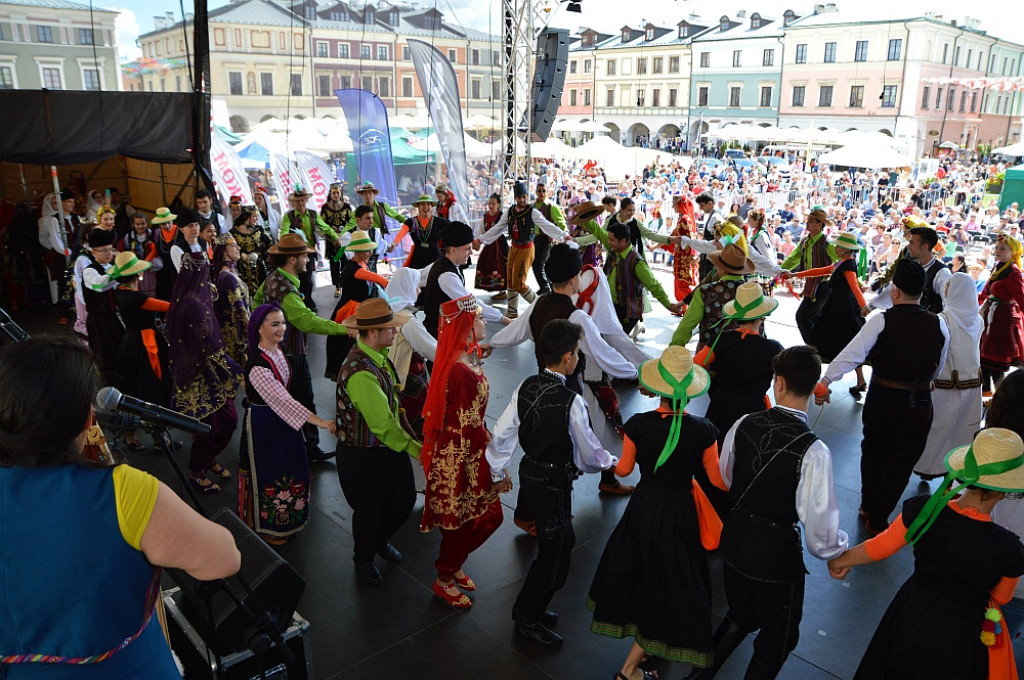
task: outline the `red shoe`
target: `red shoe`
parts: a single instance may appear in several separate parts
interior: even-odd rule
[[[461,578],[453,575],[454,582],[461,590],[471,592],[476,590],[476,584],[470,577],[463,572],[463,577]]]
[[[514,524],[528,534],[535,537],[537,534],[535,521],[530,521],[522,520],[518,518],[514,518]]]
[[[434,594],[455,608],[464,609],[471,607],[472,603],[469,597],[463,593],[456,591],[457,594],[452,594],[447,591],[446,587],[435,580],[432,587]],[[448,587],[454,587],[454,583],[452,585]]]

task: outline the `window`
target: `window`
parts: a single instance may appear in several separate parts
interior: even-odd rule
[[[965,61],[965,66],[966,68],[970,68],[971,60],[973,55],[973,51],[972,49],[968,49],[967,54]]]
[[[607,69],[607,75],[616,75],[616,61],[610,59],[606,61]]]
[[[807,63],[807,44],[796,44],[795,63],[799,64],[803,64]]]
[[[1007,69],[1008,57],[1004,57],[1002,71],[1002,75],[1007,75]]]
[[[606,107],[614,107],[614,89],[606,89]]]
[[[371,24],[375,22],[375,12],[373,8],[366,8],[364,16],[364,24]]]
[[[702,86],[698,88],[698,106],[703,107],[708,107],[709,87],[707,86]]]
[[[647,58],[637,58],[637,74],[647,74]]]
[[[573,107],[577,106],[577,90],[573,89],[569,91],[569,107]]]
[[[965,112],[966,110],[967,91],[965,90],[961,92],[960,104],[959,107],[959,112]]]
[[[851,86],[850,91],[849,107],[854,108],[859,108],[863,107],[864,91],[864,86]]]
[[[833,91],[833,86],[828,85],[826,86],[820,86],[819,95],[819,100],[818,107],[832,107]]]
[[[884,85],[881,101],[881,106],[885,108],[896,107],[898,86],[896,85]]]
[[[934,109],[940,110],[942,106],[942,102],[943,88],[939,87],[937,90]]]
[[[765,49],[763,52],[763,66],[773,66],[774,62],[774,49]]]
[[[302,96],[302,75],[299,73],[292,73],[290,76],[290,92],[291,96]]]
[[[13,74],[12,68],[9,66],[0,66],[0,90],[14,89]]]
[[[959,60],[961,47],[958,45],[954,47],[953,66],[959,66]]]
[[[492,85],[491,92],[492,100],[496,101],[500,101],[502,97],[501,92],[501,81],[497,79],[492,80]]]
[[[765,108],[770,108],[772,105],[772,92],[773,88],[770,86],[762,86],[760,92],[760,107]]]
[[[741,60],[742,50],[734,50],[732,56],[732,67],[741,67]]]
[[[361,89],[369,91],[373,91],[373,80],[372,76],[363,76],[361,79]]]
[[[981,51],[979,51],[976,70],[982,70],[982,66],[984,62],[984,53]]]
[[[272,95],[274,94],[273,85],[273,73],[260,73],[261,94],[265,96]]]
[[[182,91],[182,82],[180,74],[179,76],[175,76],[175,91],[180,92]]]
[[[929,110],[930,96],[930,86],[924,86],[922,92],[921,109],[925,110]]]
[[[347,11],[338,11],[337,10],[329,12],[329,19],[332,21],[346,22],[349,20],[348,16]]]
[[[332,96],[331,81],[331,77],[328,75],[318,75],[318,92],[320,97],[328,97]]]
[[[652,107],[660,107],[660,89],[656,88],[652,90]]]
[[[371,46],[368,44],[360,44],[360,59],[370,60],[371,56]]]
[[[677,107],[677,96],[678,90],[675,88],[669,88],[669,98],[668,107]]]
[[[854,62],[863,62],[867,61],[868,41],[857,41],[855,47]]]
[[[649,41],[654,40],[654,33],[655,33],[653,28],[648,28],[645,32],[645,41]]]
[[[100,74],[98,69],[89,69],[87,68],[82,70],[83,84],[83,89],[89,91],[98,91],[101,89],[100,80]]]
[[[792,105],[794,107],[803,107],[805,104],[805,96],[806,86],[793,86]]]
[[[952,86],[948,91],[947,98],[946,107],[947,111],[953,111],[954,107],[954,103],[956,91]]]
[[[381,61],[385,61],[389,60],[389,51],[387,45],[377,45],[377,60]]]
[[[571,60],[569,64],[569,73],[572,74],[576,74],[577,72],[578,62],[575,60]]]
[[[339,89],[350,89],[352,86],[352,78],[349,76],[339,76]]]
[[[316,4],[311,4],[304,6],[303,11],[304,18],[307,20],[312,21],[316,19]]]
[[[51,27],[45,26],[37,26],[37,41],[43,43],[53,43],[52,32]]]
[[[166,92],[166,79],[164,78],[160,78],[160,91],[162,92]]]
[[[680,61],[679,56],[670,56],[668,69],[669,73],[679,73]]]
[[[58,90],[62,89],[60,68],[44,67],[42,71],[44,88],[52,90]]]
[[[448,55],[449,61],[453,64],[457,63],[457,50],[451,47],[448,51]]]
[[[835,63],[836,59],[836,42],[826,42],[824,50],[824,57],[823,61],[826,63]]]
[[[587,88],[583,90],[584,95],[583,100],[584,106],[591,106],[591,89]]]
[[[970,109],[971,113],[975,113],[977,108],[978,92],[972,93],[971,104]]]
[[[709,68],[710,58],[710,52],[700,52],[700,68]]]
[[[898,39],[890,39],[888,46],[887,60],[892,61],[897,61],[901,59],[902,45],[902,39],[896,38]]]
[[[641,88],[638,90],[637,101],[637,107],[644,107],[646,102],[646,93],[645,89]]]
[[[404,62],[410,60],[410,50],[408,45],[402,45],[401,54],[401,58]]]
[[[739,107],[740,103],[741,87],[737,86],[732,86],[734,87],[730,87],[729,106],[732,107]]]
[[[79,44],[86,45],[94,45],[94,34],[92,29],[79,28]]]
[[[329,48],[328,43],[322,41],[318,41],[316,45],[317,57],[320,58],[327,58],[329,55]]]
[[[942,59],[942,63],[945,64],[947,63],[949,47],[949,43],[943,45]]]
[[[414,96],[413,91],[413,82],[412,78],[408,77],[402,77],[402,97],[410,98]]]
[[[350,45],[347,43],[338,43],[338,54],[339,58],[349,58],[350,54]]]
[[[390,97],[390,79],[387,77],[380,77],[378,80],[378,95],[381,97]]]
[[[490,65],[501,65],[500,53],[497,51],[491,51],[491,58]]]
[[[232,71],[228,73],[229,81],[229,94],[231,95],[238,96],[243,94],[243,87],[242,72]]]
[[[663,57],[654,57],[652,61],[652,73],[659,74],[663,72]]]
[[[473,49],[471,52],[471,65],[480,65],[480,51],[477,49]]]
[[[587,59],[583,62],[584,69],[584,73],[588,74],[592,72],[592,64],[591,60]]]

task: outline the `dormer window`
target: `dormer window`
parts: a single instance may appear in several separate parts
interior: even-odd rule
[[[375,23],[375,10],[371,7],[367,7],[365,12],[364,19],[364,24],[371,24]]]
[[[792,21],[796,18],[795,12],[792,10],[787,10],[783,16],[783,26],[788,27]]]
[[[751,15],[751,29],[759,29],[762,25],[762,20],[758,12]]]
[[[316,19],[316,4],[308,4],[303,6],[303,14],[305,19],[311,21]]]
[[[630,32],[632,32],[628,29],[624,29],[622,33],[621,42],[626,43],[630,41]]]
[[[723,16],[720,20],[720,31],[724,32],[728,30],[730,26],[730,22],[728,16]]]
[[[645,41],[650,41],[654,40],[655,34],[654,28],[650,27],[645,30]]]

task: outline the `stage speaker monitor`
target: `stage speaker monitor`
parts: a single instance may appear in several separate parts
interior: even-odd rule
[[[168,573],[184,594],[188,605],[185,611],[187,617],[199,633],[212,630],[216,640],[232,651],[247,651],[249,638],[254,634],[254,619],[233,599],[238,598],[257,618],[267,610],[282,633],[288,628],[304,587],[305,583],[295,570],[242,521],[230,508],[221,508],[210,519],[230,531],[241,554],[241,567],[239,575],[246,579],[255,596],[249,595],[235,576],[225,579],[234,598],[222,589],[215,589],[209,605],[201,592],[207,585],[198,581],[182,570],[167,569]],[[212,613],[212,621],[202,621]],[[211,645],[216,641],[206,640]]]
[[[543,31],[538,39],[538,56],[532,90],[532,133],[541,141],[546,140],[555,121],[563,90],[567,64],[569,30],[548,28]]]

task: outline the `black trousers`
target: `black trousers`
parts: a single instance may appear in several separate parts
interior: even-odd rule
[[[537,281],[539,289],[538,293],[550,291],[551,287],[550,282],[546,275],[544,267],[549,255],[551,242],[547,235],[542,233],[535,236],[534,241],[535,254],[532,266],[532,270]]]
[[[354,561],[359,564],[373,561],[375,555],[408,518],[415,504],[416,491],[411,463],[408,455],[382,446],[369,448],[347,446],[339,442],[336,447],[338,476],[343,493],[353,512]]]
[[[816,297],[813,299],[805,297],[801,301],[795,315],[797,326],[805,343],[809,343],[809,338],[815,322],[820,315],[825,302],[828,298],[829,292],[826,282],[820,282],[815,293]]]
[[[299,273],[297,277],[299,280],[299,291],[303,298],[304,303],[312,312],[317,313],[317,307],[315,301],[313,300],[314,280],[316,269],[316,260],[311,257],[307,264],[307,268],[305,272]]]
[[[565,469],[551,469],[535,463],[525,456],[521,461],[519,473],[520,502],[526,501],[536,522],[538,553],[531,565],[521,590],[513,607],[512,618],[518,622],[529,624],[539,622],[555,593],[564,586],[570,565],[571,551],[575,543],[575,536],[571,522],[571,480]]]
[[[865,398],[862,414],[863,428],[861,469],[862,481],[862,509],[867,515],[867,520],[873,529],[884,529],[888,524],[888,517],[896,506],[924,449],[932,421],[933,411],[930,392],[901,390],[881,386],[872,381]]]
[[[628,318],[626,315],[626,308],[621,305],[613,303],[617,318],[619,320],[624,332],[628,334],[634,329],[641,319],[639,318]]]
[[[745,677],[751,679],[764,680],[776,677],[793,649],[797,646],[804,599],[805,577],[801,573],[798,580],[790,582],[768,582],[753,579],[732,568],[728,563],[723,562],[723,575],[728,607],[727,618],[748,632],[760,631],[754,639],[754,654]],[[752,669],[757,669],[756,675],[752,675]]]
[[[306,355],[289,355],[289,362],[293,371],[291,393],[297,401],[312,412],[316,413],[314,394],[308,361]],[[320,438],[319,429],[314,425],[307,423],[302,426],[302,431],[306,446],[307,452],[319,448]]]
[[[69,303],[64,300],[68,286],[68,267],[65,258],[61,255],[54,254],[53,259],[47,265],[52,278],[57,284],[57,305],[59,316],[65,319],[71,318],[74,305],[73,299]]]

